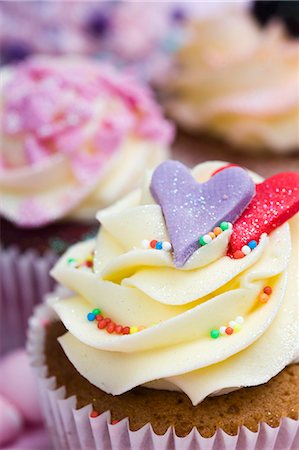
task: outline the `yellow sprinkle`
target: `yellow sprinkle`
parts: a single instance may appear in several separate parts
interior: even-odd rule
[[[208,235],[213,239],[215,239],[216,236],[215,236],[214,232],[209,232]]]
[[[237,323],[233,326],[233,330],[236,332],[239,332],[241,329],[241,325]]]
[[[139,326],[138,329],[138,331],[142,331],[142,330],[146,329],[146,327],[142,325],[143,326]]]
[[[93,261],[93,257],[94,256],[90,255],[86,258],[86,261]]]
[[[137,326],[134,326],[130,327],[130,334],[134,334],[134,333],[138,332],[138,327]]]

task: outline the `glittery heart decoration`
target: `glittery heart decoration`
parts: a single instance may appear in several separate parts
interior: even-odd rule
[[[239,219],[235,222],[228,252],[230,256],[254,239],[257,243],[263,233],[269,233],[295,215],[299,210],[299,174],[290,172],[285,172],[273,176],[261,183],[256,185],[256,194]]]
[[[227,168],[214,176],[206,182],[201,184],[195,181],[186,166],[176,161],[166,161],[157,167],[153,174],[150,189],[155,200],[162,208],[174,253],[174,262],[177,267],[181,267],[198,248],[198,238],[207,233],[223,221],[234,222],[241,214],[253,197],[255,192],[255,185],[246,171],[238,167]]]

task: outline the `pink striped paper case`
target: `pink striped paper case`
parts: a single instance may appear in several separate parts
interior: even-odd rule
[[[282,419],[279,427],[272,428],[264,422],[260,424],[258,432],[253,432],[242,426],[236,436],[230,436],[220,429],[210,438],[203,438],[195,428],[185,438],[177,437],[174,428],[169,428],[164,435],[157,435],[149,423],[137,431],[130,431],[128,418],[122,420],[116,424],[111,424],[111,416],[109,410],[95,418],[91,418],[92,405],[88,405],[80,409],[76,409],[76,396],[65,398],[65,387],[56,389],[55,377],[47,378],[47,368],[44,363],[43,346],[47,321],[56,320],[54,311],[45,304],[36,308],[34,316],[29,321],[28,341],[27,348],[32,366],[37,378],[44,417],[55,449],[60,450],[70,449],[76,450],[170,450],[299,450],[299,421],[287,418]]]
[[[46,252],[43,256],[39,256],[35,251],[31,250],[21,253],[15,246],[5,249],[1,249],[0,258],[0,272],[1,276],[0,291],[0,328],[1,332],[0,347],[0,353],[3,354],[12,349],[25,344],[28,319],[32,314],[34,307],[41,302],[44,295],[52,290],[54,285],[54,280],[50,278],[49,271],[58,257],[52,251]]]

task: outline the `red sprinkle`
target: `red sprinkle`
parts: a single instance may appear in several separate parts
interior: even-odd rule
[[[99,321],[103,320],[103,316],[99,314],[98,315],[97,314],[95,318],[98,322]]]
[[[120,420],[115,419],[113,420],[112,420],[111,424],[114,425],[118,423],[119,423]]]
[[[271,295],[272,293],[272,288],[270,286],[266,286],[263,290],[264,293],[268,295]]]
[[[233,253],[233,258],[236,259],[240,259],[244,257],[245,256],[243,252],[240,250],[238,250]]]
[[[85,262],[85,266],[89,268],[92,268],[93,266],[93,261],[88,260],[86,261]]]
[[[114,322],[110,322],[107,326],[106,331],[107,329],[107,332],[111,334],[112,333],[113,333],[115,329],[115,325],[116,326]]]
[[[123,327],[120,325],[116,325],[115,330],[116,333],[118,334],[122,334],[123,330]]]
[[[154,249],[155,249],[156,245],[158,241],[156,240],[152,240],[150,243],[150,247]]]
[[[93,418],[98,417],[100,414],[98,411],[94,410],[90,413],[90,417]]]
[[[127,327],[123,327],[122,334],[125,335],[129,334],[130,332],[130,327],[126,326]]]
[[[102,320],[98,322],[98,327],[99,329],[103,329],[106,328],[107,324],[105,319]]]
[[[225,332],[228,336],[229,335],[233,334],[233,328],[229,327],[228,326],[225,330]]]
[[[106,324],[109,324],[111,322],[111,318],[108,317],[104,319],[106,322]]]

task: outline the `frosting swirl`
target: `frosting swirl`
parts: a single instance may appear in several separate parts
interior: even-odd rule
[[[248,12],[239,8],[195,22],[191,25],[189,41],[177,54],[172,70],[165,81],[163,88],[166,94],[165,102],[171,116],[182,126],[193,131],[203,130],[221,137],[238,146],[248,147],[253,150],[270,149],[276,152],[285,152],[299,149],[299,139],[297,129],[297,120],[299,111],[297,69],[299,49],[298,42],[287,37],[282,25],[278,23],[272,23],[264,29],[260,28]]]
[[[196,405],[208,395],[228,389],[265,383],[294,359],[298,340],[298,279],[298,238],[294,232],[299,220],[298,215],[268,235],[263,235],[257,247],[243,259],[232,259],[225,255],[232,229],[226,230],[210,243],[196,251],[183,267],[177,269],[170,252],[144,249],[141,244],[143,239],[169,240],[162,212],[151,196],[147,179],[143,189],[134,192],[113,206],[97,214],[102,225],[97,240],[78,244],[68,250],[53,269],[52,276],[75,294],[53,295],[49,300],[69,331],[59,339],[65,353],[80,373],[92,383],[107,392],[116,395],[142,384],[155,388],[182,389]],[[99,308],[117,323],[146,327],[141,331],[124,337],[98,329],[95,324],[87,321],[86,316],[94,308]],[[244,320],[240,332],[214,339],[210,336],[211,329],[220,327],[241,316]],[[204,182],[224,163],[216,162],[198,165],[192,172],[197,181]],[[76,269],[69,264],[70,260],[86,258],[95,248],[93,269]],[[272,285],[271,300],[265,304],[258,301],[259,294],[265,285]],[[251,174],[255,182],[262,181],[257,175]]]
[[[82,59],[40,58],[32,59],[12,69],[5,69],[3,73],[5,81],[3,90],[2,113],[3,139],[1,153],[1,188],[3,197],[0,211],[4,216],[22,226],[39,226],[64,217],[71,217],[76,219],[93,218],[97,209],[113,202],[136,186],[145,168],[151,168],[166,158],[168,145],[172,138],[173,130],[170,124],[163,119],[161,112],[148,89],[140,85],[129,75],[120,74],[110,66]],[[129,168],[124,172],[123,167]]]

